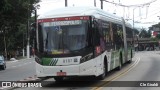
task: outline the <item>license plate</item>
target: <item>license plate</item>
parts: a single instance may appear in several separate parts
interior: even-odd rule
[[[57,72],[57,76],[66,76],[66,72]]]

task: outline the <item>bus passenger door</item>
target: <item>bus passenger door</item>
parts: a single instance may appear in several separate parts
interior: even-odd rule
[[[98,21],[94,21],[94,27],[95,25],[93,35],[94,50],[94,59],[96,62],[96,70],[97,68],[96,72],[98,76],[99,75],[103,73],[103,67],[102,69],[103,65],[102,51],[101,43],[100,45],[101,41],[101,37],[99,32],[100,28],[100,23],[99,25]]]

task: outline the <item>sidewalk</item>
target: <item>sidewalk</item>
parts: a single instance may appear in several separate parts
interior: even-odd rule
[[[23,57],[22,56],[17,58],[12,58],[9,60],[4,60],[7,62],[14,62],[24,60],[30,60],[35,58],[33,57],[29,58],[25,57],[27,56]]]
[[[32,56],[29,58],[25,57],[27,56],[24,57],[20,56],[22,57],[18,57],[17,60],[27,60],[34,59],[34,57]]]

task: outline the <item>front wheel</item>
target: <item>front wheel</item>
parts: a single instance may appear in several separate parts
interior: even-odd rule
[[[104,80],[107,72],[106,71],[106,64],[104,62],[103,68],[103,72],[99,77],[98,75],[98,80]]]

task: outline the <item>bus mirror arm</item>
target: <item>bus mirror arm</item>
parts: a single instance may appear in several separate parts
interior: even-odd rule
[[[94,16],[92,19],[92,28],[94,28],[97,24],[98,22],[96,18]]]

